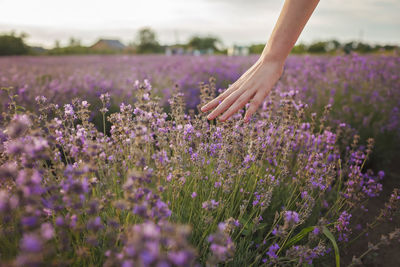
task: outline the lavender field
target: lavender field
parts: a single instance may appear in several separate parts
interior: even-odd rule
[[[356,252],[352,261],[343,257],[344,250],[351,250],[354,240],[365,240],[368,234],[397,218],[400,204],[400,191],[396,188],[383,186],[388,179],[397,186],[400,173],[393,170],[400,147],[400,57],[352,54],[345,56],[291,56],[286,63],[284,73],[272,92],[248,124],[243,123],[244,109],[226,122],[208,121],[199,108],[224,90],[257,60],[257,56],[241,57],[211,56],[122,56],[0,57],[1,116],[0,128],[0,266],[315,266],[337,266],[363,263],[371,252],[391,244],[399,247],[400,228],[385,227],[383,236]],[[382,192],[388,192],[384,203],[375,202]],[[375,203],[376,212],[368,211],[369,203]]]

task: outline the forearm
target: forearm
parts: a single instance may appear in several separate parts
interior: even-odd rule
[[[285,0],[285,2],[275,26],[271,35],[263,51],[261,58],[262,61],[269,60],[284,62],[297,40],[304,27],[320,0]]]

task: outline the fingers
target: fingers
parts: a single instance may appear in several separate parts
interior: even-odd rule
[[[231,104],[235,102],[238,97],[245,91],[245,87],[241,87],[232,93],[224,100],[218,105],[218,107],[213,110],[207,117],[207,119],[211,120],[213,119],[226,110]]]
[[[268,90],[259,90],[255,95],[251,102],[250,106],[247,111],[244,118],[244,122],[249,122],[250,117],[254,114],[269,92]]]
[[[224,92],[214,99],[203,106],[201,109],[202,112],[206,112],[216,107],[217,106],[225,99],[231,94],[235,91],[240,88],[243,83],[254,75],[252,75],[255,69],[256,70],[261,66],[257,62],[250,68],[234,83]]]
[[[206,104],[202,107],[201,106],[201,111],[204,112],[208,111],[208,110],[212,109],[217,106],[226,98],[239,87],[238,85],[234,83],[234,84],[230,86],[227,90],[211,101]]]
[[[231,105],[227,111],[220,117],[220,121],[222,122],[225,121],[231,116],[239,110],[243,108],[252,97],[256,94],[256,90],[252,88],[247,90],[235,101],[235,103]]]
[[[253,77],[256,77],[257,72],[263,65],[256,63],[237,81],[225,92],[201,108],[201,111],[204,112],[209,110],[215,108],[207,117],[208,120],[212,120],[228,109],[228,110],[220,119],[220,121],[224,121],[237,111],[243,107],[254,95],[257,90],[255,89],[260,87],[256,85],[260,79],[253,79]],[[235,104],[231,106],[234,102]]]

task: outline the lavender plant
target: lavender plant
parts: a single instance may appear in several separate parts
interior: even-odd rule
[[[198,83],[207,81],[211,74],[216,77],[218,91],[232,83],[256,60],[257,56],[239,57],[215,56],[200,57],[182,56],[171,57],[150,55],[152,56],[109,56],[27,57],[1,57],[0,62],[0,86],[14,87],[20,104],[31,111],[35,108],[35,96],[43,95],[51,102],[60,106],[70,103],[70,96],[80,97],[91,103],[90,116],[99,129],[104,126],[102,113],[97,112],[103,104],[97,98],[108,91],[112,95],[113,102],[107,107],[112,113],[119,110],[119,103],[132,98],[131,84],[136,80],[148,79],[155,88],[154,93],[162,97],[161,105],[168,109],[168,101],[177,83],[184,93],[185,109],[195,109],[200,101]],[[284,74],[276,86],[278,92],[299,91],[296,97],[310,106],[307,112],[307,122],[311,121],[311,114],[317,113],[330,103],[332,107],[326,123],[332,126],[337,125],[339,121],[351,126],[360,136],[362,143],[366,143],[368,138],[373,137],[376,145],[372,156],[374,165],[381,165],[393,158],[398,149],[400,112],[400,90],[399,77],[400,61],[398,56],[352,54],[345,56],[290,56],[286,62]],[[2,112],[8,104],[7,95],[0,93]],[[107,122],[107,130],[110,126]]]
[[[76,98],[62,107],[49,101],[43,95],[36,98],[37,106],[34,112],[20,110],[12,94],[9,99],[9,110],[2,115],[0,153],[0,260],[1,264],[18,266],[65,265],[141,266],[294,265],[314,262],[324,257],[332,257],[339,264],[339,246],[349,240],[352,230],[349,224],[353,210],[381,192],[380,180],[383,175],[363,170],[372,149],[372,140],[365,146],[360,146],[357,135],[347,152],[340,147],[352,130],[344,123],[335,130],[316,121],[306,122],[307,105],[295,99],[298,92],[273,93],[249,126],[243,124],[241,112],[225,123],[209,122],[203,114],[185,113],[184,94],[176,89],[169,101],[171,112],[166,114],[160,105],[161,99],[148,81],[134,83],[134,100],[120,103],[118,112],[110,114],[107,108],[113,95],[104,94],[100,96],[102,104],[100,112],[111,125],[110,133],[97,129],[90,119],[90,102]],[[199,107],[216,95],[215,79],[201,86]],[[400,199],[393,197],[391,207]],[[321,118],[328,116],[328,107]],[[388,208],[382,212],[397,212]]]

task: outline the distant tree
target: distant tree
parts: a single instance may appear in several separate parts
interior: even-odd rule
[[[91,54],[92,52],[89,47],[83,46],[66,46],[68,47],[64,47],[54,48],[49,50],[46,52],[50,55],[74,55]]]
[[[151,28],[146,27],[141,29],[140,29],[137,35],[137,41],[138,43],[137,48],[137,52],[140,53],[157,53],[162,52],[162,48],[158,42],[156,34]]]
[[[350,41],[352,42],[345,43],[343,46],[343,51],[347,54],[348,54],[355,49],[356,44],[354,43],[356,42]]]
[[[393,45],[384,45],[383,48],[387,51],[391,51],[397,48],[397,46]]]
[[[89,48],[90,47],[82,46],[80,40],[73,37],[70,37],[69,42],[67,46],[63,47],[60,46],[60,41],[58,40],[55,41],[55,45],[53,49],[48,50],[47,53],[50,55],[75,55],[90,54],[91,52]]]
[[[218,45],[222,43],[221,42],[218,38],[209,36],[210,37],[205,37],[193,36],[189,41],[187,45],[195,49],[201,50],[205,50],[212,49],[215,51],[218,51]]]
[[[6,35],[0,35],[0,56],[9,55],[19,55],[28,54],[30,50],[29,51],[29,46],[26,45],[24,39],[28,36],[25,34],[21,34],[20,36],[16,36],[14,32],[10,33],[12,34]]]
[[[339,49],[341,45],[339,41],[335,40],[331,40],[326,42],[325,48],[327,52],[334,52],[338,49]]]
[[[372,48],[369,44],[363,43],[360,42],[359,44],[358,42],[354,50],[361,53],[369,53],[373,51],[373,46]]]
[[[327,52],[326,47],[326,42],[323,42],[319,41],[321,42],[316,42],[312,44],[308,47],[307,52],[312,53],[325,53]]]
[[[305,45],[301,43],[301,44],[296,45],[292,48],[291,53],[294,54],[303,54],[307,52],[307,48],[306,45]]]
[[[70,47],[76,47],[81,46],[81,41],[78,39],[73,38],[75,37],[70,37],[69,44]]]
[[[249,47],[249,53],[252,54],[260,54],[262,53],[265,46],[265,44],[254,44]]]
[[[54,48],[60,48],[60,41],[59,40],[55,40]]]

